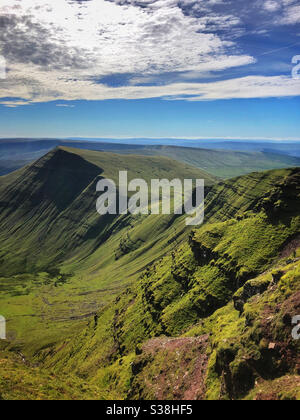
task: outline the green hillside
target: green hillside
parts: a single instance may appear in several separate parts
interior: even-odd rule
[[[0,354],[0,374],[6,364],[10,367],[11,379],[0,382],[1,398],[31,398],[24,386],[16,389],[17,378],[23,375],[31,383],[32,399],[45,398],[46,392],[38,393],[32,375],[49,384],[49,398],[53,397],[60,381],[65,398],[78,398],[77,390],[84,388],[86,393],[82,398],[205,399],[299,399],[299,342],[291,339],[291,315],[300,311],[299,279],[300,247],[300,168],[295,168],[256,173],[217,183],[214,178],[194,168],[166,158],[117,155],[61,148],[47,155],[34,164],[0,179],[0,313],[7,318],[9,344]],[[101,217],[95,211],[95,183],[99,175],[116,179],[119,170],[130,169],[130,177],[157,178],[206,178],[205,224],[195,229],[186,228],[183,216],[119,216]],[[14,355],[23,353],[27,359],[26,366]],[[74,385],[74,395],[70,391],[70,383]],[[61,376],[70,378],[69,384]]]
[[[88,321],[102,305],[106,305],[118,293],[139,276],[145,267],[172,249],[187,236],[190,230],[185,227],[185,217],[159,216],[100,216],[96,211],[96,183],[100,176],[117,180],[120,169],[129,171],[129,179],[142,177],[147,180],[153,178],[205,178],[208,186],[214,182],[214,178],[196,169],[165,158],[115,155],[96,152],[59,148],[28,167],[0,179],[0,260],[1,314],[8,318],[9,334],[21,344],[25,341],[26,348],[33,354],[39,346],[70,335]],[[29,340],[27,336],[29,327],[31,331]]]
[[[30,366],[30,363],[26,361],[22,355],[9,351],[0,342],[0,400],[70,400],[96,400],[108,398],[108,395],[99,393],[97,387],[88,384],[80,378],[69,374],[67,378],[65,376],[37,367]]]
[[[267,152],[248,152],[225,150],[219,150],[183,147],[167,146],[146,146],[137,150],[129,149],[128,151],[120,149],[117,153],[136,153],[151,156],[165,156],[196,167],[206,171],[220,178],[227,179],[257,171],[263,171],[290,167],[299,166],[300,162],[300,158],[285,155]]]
[[[281,378],[284,384],[286,375],[297,375],[297,352],[300,346],[287,335],[292,325],[282,325],[285,306],[289,300],[299,306],[299,238],[300,224],[299,207],[300,193],[299,188],[300,170],[294,170],[252,175],[252,188],[246,188],[251,178],[241,178],[220,186],[213,187],[207,198],[207,208],[217,197],[222,198],[223,206],[217,214],[207,215],[206,224],[191,234],[189,241],[148,269],[135,284],[118,297],[113,304],[99,312],[98,322],[91,322],[82,335],[68,343],[60,351],[52,350],[41,353],[47,366],[61,370],[76,372],[81,377],[91,377],[93,382],[118,396],[134,398],[183,398],[182,389],[176,394],[172,385],[174,376],[181,378],[184,372],[188,371],[186,387],[193,380],[195,359],[201,348],[203,355],[199,362],[203,363],[202,388],[197,389],[200,398],[243,398],[254,390],[255,378],[260,381]],[[268,331],[259,333],[264,311],[269,309],[271,314],[275,311],[274,323]],[[280,350],[283,345],[291,347],[291,364],[280,365]],[[238,301],[243,294],[243,288],[249,285],[250,292],[244,296],[246,309],[241,317]],[[163,395],[157,395],[157,379],[164,372],[162,383],[168,383]],[[278,345],[278,351],[268,353],[268,346],[274,340],[277,344],[282,337],[286,343]],[[232,384],[221,382],[227,368],[233,376]],[[292,380],[291,395],[297,396],[299,379]],[[252,296],[256,296],[252,306],[247,307],[247,302]],[[147,343],[147,340],[162,336],[167,338]],[[183,337],[181,341],[172,341],[171,337]],[[256,356],[261,369],[255,370]],[[202,337],[191,342],[186,337]],[[265,193],[261,198],[261,189],[264,185]],[[276,303],[282,310],[278,316]],[[245,367],[244,359],[246,355],[249,361]],[[228,209],[226,216],[223,212],[223,208]],[[269,388],[268,382],[261,387]],[[229,351],[229,362],[225,361]],[[265,359],[268,363],[263,371]],[[232,301],[233,296],[236,302],[234,307]],[[279,278],[273,273],[279,273]]]
[[[207,186],[215,182],[215,178],[197,169],[166,158],[131,156],[125,156],[72,149],[60,148],[50,153],[33,164],[16,173],[0,178],[1,201],[0,206],[0,238],[1,242],[0,257],[6,253],[6,249],[14,253],[5,259],[0,270],[14,274],[37,271],[72,258],[81,259],[88,256],[111,236],[112,230],[116,232],[132,225],[132,217],[99,216],[96,210],[96,201],[100,194],[96,192],[96,185],[100,177],[112,179],[118,184],[119,171],[124,170],[128,171],[128,179],[141,178],[148,182],[153,178],[166,179],[204,178]],[[172,217],[167,216],[163,222],[161,217],[158,223],[167,223]],[[131,236],[136,237],[136,233],[131,231]],[[18,240],[22,241],[22,247],[19,246]],[[160,232],[157,228],[156,235]],[[141,228],[137,225],[136,230]]]

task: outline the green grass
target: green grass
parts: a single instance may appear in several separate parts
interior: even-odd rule
[[[252,172],[299,166],[299,160],[298,158],[276,154],[260,152],[246,152],[222,150],[214,150],[194,148],[175,147],[167,146],[153,146],[141,148],[136,150],[119,150],[118,153],[134,153],[152,156],[165,156],[173,159],[199,168],[220,178],[227,179],[247,174]]]
[[[117,361],[131,356],[137,347],[148,339],[164,335],[171,336],[179,336],[188,330],[195,332],[192,328],[200,319],[216,321],[216,347],[221,342],[220,355],[222,355],[222,339],[227,340],[231,337],[237,337],[243,329],[245,320],[239,318],[239,312],[229,303],[235,292],[245,282],[277,264],[278,255],[287,243],[299,233],[298,200],[298,183],[293,184],[295,171],[286,171],[277,188],[288,192],[289,197],[294,196],[293,205],[289,207],[288,212],[277,213],[275,221],[260,208],[259,201],[255,196],[250,206],[249,192],[244,197],[243,206],[247,209],[252,206],[254,211],[249,211],[241,218],[239,209],[230,211],[236,212],[236,218],[223,222],[208,222],[193,233],[189,245],[185,243],[153,265],[143,274],[140,280],[125,291],[108,307],[99,312],[98,326],[90,323],[88,328],[76,339],[69,342],[59,354],[44,354],[46,365],[61,370],[71,371],[76,370],[80,377],[92,377],[96,383],[100,371],[113,368]],[[208,387],[207,398],[213,398],[220,390],[220,376],[216,370],[218,352],[214,350],[209,361]],[[242,200],[239,189],[235,188],[234,193],[231,180],[227,185],[214,187],[217,192],[227,190],[228,199],[231,203]],[[237,382],[245,367],[237,359],[236,372]],[[265,175],[261,176],[255,175],[258,187],[264,178],[265,186],[271,181]],[[210,333],[210,329],[201,327],[202,333]],[[279,173],[270,173],[271,179],[277,177]],[[274,186],[273,182],[269,191],[271,197]],[[213,221],[219,217],[215,214],[211,215]],[[237,179],[236,186],[240,184],[243,179]],[[220,209],[220,220],[225,217]],[[295,186],[291,190],[289,182]],[[210,200],[214,200],[212,190]],[[240,396],[236,390],[234,396]],[[122,395],[127,394],[124,388]],[[251,354],[251,345],[250,341],[249,348]],[[253,352],[257,351],[254,345]]]
[[[116,180],[119,170],[131,169],[130,177],[159,178],[197,177],[206,176],[202,172],[167,159],[117,155],[59,148],[30,167],[0,179],[1,214],[0,245],[0,313],[7,318],[9,346],[6,350],[21,351],[32,362],[42,366],[42,384],[50,380],[49,374],[64,375],[96,389],[97,398],[125,398],[135,393],[138,386],[144,396],[151,395],[143,391],[144,381],[155,380],[156,372],[160,370],[162,353],[158,350],[157,363],[136,382],[132,368],[141,347],[149,339],[156,337],[193,337],[211,333],[206,383],[206,398],[245,398],[254,386],[243,379],[248,372],[252,381],[254,374],[244,362],[244,357],[257,358],[262,354],[259,320],[266,304],[282,304],[299,289],[298,262],[282,262],[280,255],[300,232],[299,201],[299,168],[252,174],[216,184],[214,178],[207,177],[205,224],[196,229],[187,228],[183,217],[161,216],[134,216],[100,217],[95,210],[95,179],[99,174]],[[258,303],[245,302],[242,317],[232,302],[234,295],[241,297],[245,281],[255,281],[251,286],[269,281],[273,269],[279,270],[282,265],[285,272],[276,290],[264,296]],[[221,383],[228,356],[234,384]],[[23,388],[13,395],[16,381],[7,385],[7,396],[28,397]],[[279,317],[273,336],[288,339]],[[12,382],[23,366],[17,363],[11,371]],[[39,370],[26,365],[27,374],[39,377]],[[170,353],[169,375],[175,362],[174,355]],[[279,377],[281,372],[275,361],[271,366]],[[33,394],[34,398],[46,398],[45,391]],[[55,394],[55,383],[49,392],[51,399]],[[194,361],[192,357],[188,365],[192,372]],[[245,329],[246,321],[255,321]],[[283,375],[295,372],[283,369]]]
[[[246,304],[244,312],[241,316],[234,306],[232,302],[188,331],[185,336],[192,336],[210,333],[212,337],[211,344],[211,360],[207,374],[208,399],[219,399],[222,386],[220,370],[231,372],[233,382],[231,389],[227,389],[228,397],[244,397],[249,393],[248,398],[253,398],[259,388],[250,392],[254,385],[254,381],[272,381],[287,374],[297,375],[297,357],[300,343],[291,338],[292,324],[283,321],[290,308],[286,307],[288,300],[294,301],[292,297],[299,296],[300,284],[300,264],[298,259],[292,263],[287,265],[283,260],[278,267],[285,273],[277,287],[270,287],[262,294],[255,294]],[[272,341],[282,347],[281,357],[267,348]],[[272,282],[271,270],[255,281],[266,281]],[[247,380],[241,375],[242,367],[247,369]],[[285,345],[289,347],[290,359],[288,363]],[[233,355],[228,359],[229,354]]]
[[[0,352],[0,400],[88,400],[103,399],[107,398],[108,394],[101,394],[96,387],[82,380],[75,376],[69,375],[66,377],[50,371],[31,366],[19,356],[2,348]]]
[[[128,285],[137,279],[146,266],[176,247],[178,243],[188,236],[190,229],[185,226],[184,217],[162,216],[117,216],[101,217],[97,214],[95,206],[97,197],[94,178],[99,175],[117,180],[119,170],[129,170],[129,179],[141,176],[148,180],[153,177],[164,178],[201,178],[207,175],[197,169],[189,167],[166,158],[127,156],[62,148],[50,153],[31,166],[10,175],[0,178],[0,195],[2,189],[0,238],[1,284],[1,314],[7,317],[10,334],[31,355],[48,344],[59,342],[87,324],[97,310],[110,302]],[[53,273],[53,268],[60,268],[66,280],[62,283]],[[127,252],[121,251],[124,238],[130,238],[130,247]],[[207,179],[208,185],[215,180],[208,174]]]

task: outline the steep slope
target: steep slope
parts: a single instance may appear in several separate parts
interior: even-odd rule
[[[17,354],[6,350],[7,345],[0,343],[0,400],[65,400],[91,400],[107,398],[109,395],[100,394],[96,387],[90,385],[80,378],[69,375],[67,377],[32,366],[24,358],[21,354]]]
[[[162,396],[166,399],[215,399],[300,400],[300,341],[293,338],[292,333],[293,328],[292,319],[300,311],[300,250],[298,241],[298,251],[288,260],[284,259],[276,265],[276,270],[271,270],[245,284],[234,297],[234,301],[217,311],[211,316],[201,321],[181,337],[174,339],[161,338],[147,342],[143,345],[133,361],[131,381],[130,398],[143,399],[156,399]],[[240,299],[243,295],[243,310],[237,303]]]
[[[112,304],[102,310],[83,333],[74,340],[64,342],[63,348],[50,348],[40,353],[38,357],[48,366],[61,370],[76,372],[79,376],[90,377],[94,383],[118,396],[134,398],[185,397],[205,398],[242,398],[254,387],[253,378],[270,379],[266,371],[257,372],[255,364],[252,371],[237,359],[237,355],[244,357],[243,352],[251,352],[254,345],[258,344],[246,313],[240,319],[241,307],[240,300],[244,299],[243,289],[236,293],[242,287],[250,287],[262,294],[271,283],[273,268],[283,270],[282,281],[261,299],[259,308],[278,298],[277,303],[284,306],[290,296],[296,294],[299,286],[298,255],[300,224],[299,206],[300,200],[300,168],[259,174],[253,174],[212,187],[206,198],[206,223],[190,235],[189,243],[183,243],[162,259],[148,268],[138,281],[119,296]],[[213,339],[206,337],[212,332],[211,321],[219,319],[223,329],[230,323],[224,339],[234,343],[234,351],[228,362],[222,360],[223,335],[219,325],[213,330]],[[289,374],[297,374],[297,355],[294,342],[289,344],[294,351],[293,364],[283,370],[274,367],[279,362],[280,352],[273,354],[275,365],[270,365],[270,371],[274,368],[274,379]],[[178,337],[187,332],[190,338],[201,335],[202,339],[163,340],[144,343],[155,336]],[[273,328],[280,334],[287,334],[288,327],[280,329],[280,318]],[[234,371],[225,371],[226,363],[237,369],[235,383]],[[267,348],[272,339],[279,341],[276,334],[268,336]],[[162,393],[155,394],[158,377]],[[294,259],[290,261],[280,261],[293,253]],[[225,376],[232,375],[232,379],[226,383]],[[234,307],[232,302],[233,296],[236,302]],[[201,374],[196,370],[195,366],[199,367]],[[182,386],[186,393],[179,391]],[[263,287],[255,287],[256,282]],[[260,324],[255,324],[255,328],[260,328]],[[220,347],[220,356],[216,359]]]
[[[85,326],[88,318],[93,318],[96,311],[113,299],[116,294],[137,278],[145,267],[175,247],[191,231],[185,225],[184,217],[165,216],[99,215],[96,211],[96,183],[100,176],[118,180],[119,170],[128,170],[129,178],[144,178],[147,182],[152,178],[205,178],[208,186],[215,181],[213,177],[199,170],[166,158],[131,156],[58,148],[28,167],[4,177],[0,177],[0,264],[1,312],[8,320],[9,338],[25,346],[31,354],[50,343],[71,336],[73,332]]]
[[[53,262],[59,263],[74,255],[79,248],[81,259],[84,254],[85,247],[89,244],[88,255],[93,246],[98,247],[104,240],[101,235],[107,226],[120,223],[117,217],[111,216],[100,217],[96,212],[95,205],[99,194],[96,193],[96,184],[100,177],[112,179],[117,182],[119,175],[119,170],[128,170],[128,180],[141,177],[147,181],[153,178],[166,178],[170,179],[179,178],[204,178],[208,186],[215,181],[213,177],[199,170],[176,162],[166,158],[147,158],[136,156],[123,157],[119,155],[59,148],[39,160],[19,173],[0,179],[0,192],[1,196],[0,207],[0,236],[1,244],[0,259],[6,255],[1,268],[2,272],[14,274],[28,271],[32,272],[46,267]],[[105,231],[105,238],[109,237],[109,232]],[[20,250],[18,239],[23,246]],[[35,262],[38,256],[39,262]]]
[[[184,398],[188,399],[299,398],[299,344],[291,339],[291,315],[298,314],[299,300],[300,169],[296,168],[251,174],[217,184],[207,175],[205,224],[197,229],[185,228],[184,217],[162,216],[126,216],[100,217],[95,211],[95,183],[99,176],[117,179],[119,170],[129,169],[129,177],[159,178],[204,177],[203,172],[168,159],[117,155],[59,148],[32,165],[0,179],[1,255],[0,299],[1,313],[8,319],[8,337],[11,343],[2,355],[10,367],[12,382],[7,381],[1,389],[5,395],[13,395],[13,383],[22,375],[37,376],[42,383],[51,382],[51,397],[60,380],[67,396],[70,390],[61,375],[73,377],[75,396],[79,387],[88,387],[87,396],[98,395],[111,398]],[[34,366],[40,365],[41,371],[13,360],[15,351],[23,353]],[[32,383],[32,393],[38,397],[37,385]],[[285,385],[287,392],[276,391]],[[52,381],[49,375],[58,375]]]

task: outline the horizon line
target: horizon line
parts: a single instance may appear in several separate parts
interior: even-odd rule
[[[161,137],[151,136],[102,136],[98,137],[94,136],[77,136],[67,136],[69,137],[62,136],[50,137],[38,136],[22,137],[10,136],[0,137],[0,140],[98,140],[96,141],[103,140],[188,140],[195,141],[210,140],[237,141],[261,141],[284,142],[299,142],[300,138],[292,137],[281,138],[279,137],[237,137],[235,136],[231,137],[229,136],[223,137],[187,136],[188,137],[180,136],[165,136]]]

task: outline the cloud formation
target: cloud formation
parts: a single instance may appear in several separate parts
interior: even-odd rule
[[[206,100],[242,97],[292,96],[300,94],[299,82],[281,76],[273,77],[252,76],[220,81],[211,80],[205,83],[188,83],[189,78],[193,80],[193,75],[206,75],[253,64],[257,60],[252,55],[242,52],[235,38],[244,33],[243,21],[233,9],[220,7],[228,2],[224,0],[71,0],[1,0],[0,13],[0,47],[8,65],[7,79],[0,84],[0,96],[4,105],[9,106],[9,98],[12,98],[11,106],[59,100],[76,100],[133,99],[156,97],[193,100]],[[281,9],[281,24],[295,24],[300,15],[297,2],[290,0],[264,0],[260,5],[260,11],[269,14],[273,20],[279,19],[276,10]],[[120,74],[129,75],[127,85],[112,88],[102,81],[107,77]],[[182,83],[158,83],[161,74],[176,73],[182,74]]]

